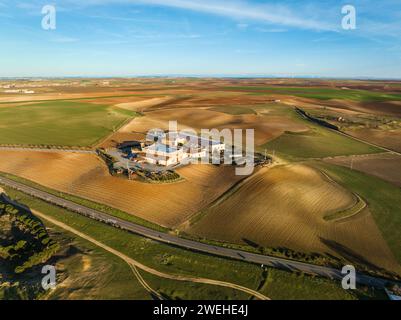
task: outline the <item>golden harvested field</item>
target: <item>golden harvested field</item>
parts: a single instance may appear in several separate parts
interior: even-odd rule
[[[149,97],[140,99],[139,97],[115,98],[87,100],[94,103],[111,103],[115,106],[133,111],[141,111],[145,116],[134,119],[106,141],[100,146],[108,146],[113,145],[112,140],[119,142],[137,139],[137,133],[145,134],[151,129],[159,128],[167,131],[169,121],[177,121],[180,129],[191,128],[197,130],[204,129],[221,129],[225,128],[234,129],[255,129],[255,140],[257,145],[263,144],[281,135],[287,130],[295,132],[304,131],[308,129],[305,125],[293,119],[281,111],[289,107],[278,105],[266,107],[273,98],[266,100],[266,97],[245,95],[244,93],[232,93],[232,92],[184,90],[180,92],[171,91],[169,96],[162,95],[164,91],[156,91],[151,93],[158,96],[153,98]],[[244,114],[240,115],[230,114],[229,108],[242,107],[249,109],[255,108],[258,114]],[[208,110],[208,109],[221,106],[226,107],[228,112]],[[174,97],[173,92],[182,94]]]
[[[186,180],[173,184],[149,184],[136,181],[130,181],[110,176],[106,166],[103,161],[93,155],[66,153],[60,153],[0,151],[0,171],[10,173],[31,180],[44,186],[114,207],[155,223],[168,227],[174,227],[182,223],[198,211],[205,207],[222,194],[242,177],[235,176],[234,167],[217,167],[209,165],[196,165],[181,169],[178,171]]]
[[[129,102],[116,104],[115,107],[116,107],[132,111],[142,111],[147,108],[159,105],[170,101],[174,98],[168,97],[161,97],[159,98],[155,98],[137,101],[135,102]]]
[[[400,270],[398,265],[378,229],[367,208],[358,215],[340,222],[327,222],[322,218],[329,212],[334,212],[351,206],[354,201],[353,195],[338,185],[330,181],[319,172],[307,166],[296,164],[263,169],[248,179],[243,181],[238,189],[223,201],[218,201],[206,211],[204,216],[185,230],[195,235],[217,240],[244,244],[245,239],[266,247],[284,247],[305,252],[329,253],[339,256],[345,253],[357,260],[366,260],[376,265],[392,270]]]
[[[135,132],[140,132],[145,133],[152,129],[158,128],[164,130],[168,129],[168,125],[169,121],[178,121],[179,129],[192,128],[196,130],[207,129],[221,129],[225,128],[234,129],[255,129],[255,141],[256,145],[260,145],[281,135],[285,131],[290,130],[294,132],[304,131],[308,129],[306,126],[287,117],[274,115],[256,115],[252,114],[240,115],[232,115],[220,112],[202,109],[186,109],[176,108],[178,109],[160,110],[146,113],[145,117],[136,118],[119,131],[124,133]]]
[[[381,178],[394,184],[401,187],[401,156],[395,154],[387,153],[383,154],[370,155],[355,157],[338,157],[324,160],[330,163],[346,167],[350,167],[353,161],[353,169]]]

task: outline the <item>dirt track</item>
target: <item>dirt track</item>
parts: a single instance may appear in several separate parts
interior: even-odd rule
[[[77,230],[61,222],[42,213],[35,210],[31,210],[35,215],[57,226],[82,238],[111,253],[120,258],[126,262],[130,265],[140,269],[153,275],[163,278],[172,280],[198,283],[225,287],[235,289],[244,292],[261,300],[270,300],[269,298],[258,292],[254,290],[235,284],[217,280],[176,275],[173,275],[161,272],[146,266],[135,260],[112,248]]]

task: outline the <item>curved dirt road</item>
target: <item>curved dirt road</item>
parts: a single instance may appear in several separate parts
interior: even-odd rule
[[[227,282],[222,281],[203,278],[190,277],[188,276],[173,275],[158,271],[142,264],[139,262],[110,247],[79,231],[61,222],[42,213],[35,210],[31,210],[35,215],[57,226],[82,238],[111,253],[120,258],[129,264],[129,265],[142,270],[156,276],[172,280],[191,282],[225,287],[235,289],[244,292],[257,298],[261,300],[270,300],[269,298],[260,293],[256,291],[242,286]]]

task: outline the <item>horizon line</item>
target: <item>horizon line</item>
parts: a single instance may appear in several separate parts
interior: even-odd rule
[[[34,79],[38,80],[45,79],[117,79],[163,78],[182,79],[188,78],[209,79],[308,79],[337,80],[356,80],[387,81],[401,81],[401,77],[388,77],[366,76],[327,76],[305,75],[297,75],[279,74],[275,75],[263,74],[193,74],[141,74],[139,75],[102,75],[98,76],[82,75],[60,76],[0,76],[0,80],[15,80]]]

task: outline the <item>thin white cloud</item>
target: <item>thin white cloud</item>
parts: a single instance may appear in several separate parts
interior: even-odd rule
[[[341,28],[341,8],[345,1],[334,4],[330,1],[324,0],[282,1],[276,0],[266,1],[266,3],[247,0],[85,0],[59,0],[56,5],[59,11],[62,3],[65,8],[82,8],[90,6],[97,6],[118,4],[167,7],[209,14],[234,19],[238,23],[245,23],[252,24],[257,23],[271,25],[265,30],[285,30],[293,28],[308,30],[344,32]],[[384,0],[380,1],[370,0],[354,0],[353,4],[357,9],[358,30],[354,32],[355,36],[368,38],[375,36],[387,36],[400,39],[400,20],[401,14],[399,0]],[[28,2],[16,2],[17,6],[28,7],[34,5],[43,5],[43,0],[32,0]],[[130,17],[121,17],[120,19],[129,21]],[[140,19],[140,17],[133,17],[132,19]],[[137,14],[137,10],[132,11]]]
[[[337,29],[337,26],[327,22],[322,19],[316,19],[308,15],[308,10],[304,14],[296,13],[287,6],[278,4],[255,4],[248,1],[241,1],[233,0],[229,1],[219,0],[86,0],[85,5],[123,4],[130,4],[153,5],[169,7],[206,13],[241,20],[253,20],[265,23],[290,27],[305,29],[312,29],[322,31],[333,31]],[[77,0],[69,0],[69,2],[81,2]]]
[[[284,28],[264,28],[258,27],[254,29],[255,31],[263,33],[280,33],[287,32],[288,30]]]

